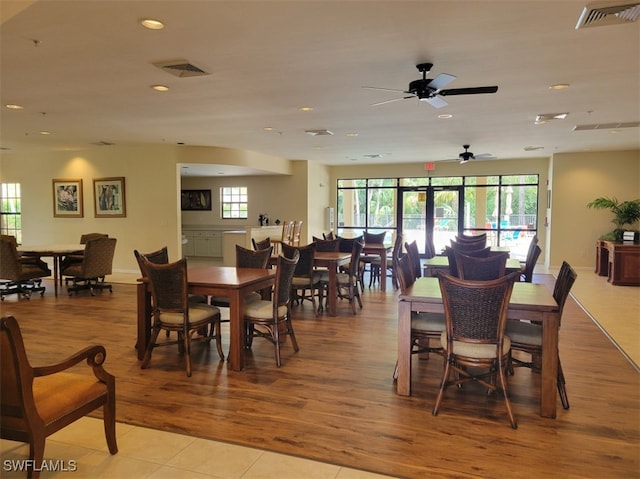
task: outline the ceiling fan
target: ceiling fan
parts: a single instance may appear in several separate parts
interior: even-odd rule
[[[476,155],[472,152],[468,151],[471,146],[467,144],[462,147],[466,150],[458,155],[461,164],[464,164],[473,159],[495,159],[496,157],[488,153],[485,153]]]
[[[449,104],[440,97],[443,96],[475,94],[494,93],[498,91],[498,86],[473,87],[468,88],[448,89],[442,88],[456,79],[456,76],[444,73],[440,74],[433,79],[425,78],[433,66],[433,63],[422,63],[415,66],[422,74],[422,78],[411,82],[407,90],[398,90],[374,87],[364,87],[362,88],[400,92],[410,95],[405,97],[374,103],[373,106],[377,106],[395,101],[417,97],[421,101],[427,102],[432,106],[436,108],[441,108]]]

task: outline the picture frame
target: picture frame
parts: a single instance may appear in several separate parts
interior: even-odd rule
[[[212,210],[211,190],[201,189],[203,190],[181,190],[181,211],[201,211]]]
[[[94,209],[96,218],[115,218],[126,217],[125,177],[112,177],[110,178],[98,178],[93,180],[94,190]]]
[[[53,213],[54,217],[67,218],[83,218],[83,198],[82,179],[52,179],[53,197]]]

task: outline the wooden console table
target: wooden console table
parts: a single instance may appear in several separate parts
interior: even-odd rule
[[[640,286],[640,244],[634,243],[623,243],[599,240],[596,245],[596,273],[601,276],[607,276],[610,283],[614,285],[619,285]]]

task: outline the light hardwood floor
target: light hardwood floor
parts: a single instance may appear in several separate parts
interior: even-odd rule
[[[108,456],[99,421],[88,419],[91,438],[80,443],[99,451],[86,457],[91,477],[199,477],[200,473],[216,477],[362,477],[358,469],[395,477],[420,478],[430,477],[457,478],[551,477],[566,478],[639,477],[640,436],[639,377],[636,369],[573,299],[567,304],[562,324],[560,349],[572,408],[566,411],[559,407],[557,420],[539,418],[537,404],[538,374],[519,368],[509,384],[519,429],[510,429],[502,400],[474,387],[447,391],[438,417],[430,414],[443,365],[437,355],[426,361],[414,358],[413,397],[397,397],[391,376],[395,362],[397,293],[389,286],[386,295],[374,288],[363,293],[365,308],[353,317],[346,302],[341,302],[338,318],[314,317],[308,304],[294,308],[296,332],[301,349],[296,355],[287,343],[283,349],[283,368],[275,368],[272,345],[256,341],[243,372],[230,372],[213,351],[194,347],[194,376],[187,378],[178,352],[167,348],[155,351],[149,370],[140,370],[135,355],[135,293],[132,284],[116,284],[113,294],[54,298],[50,288],[44,298],[36,297],[29,301],[7,298],[2,304],[2,314],[14,314],[21,324],[32,364],[49,363],[91,342],[104,343],[108,352],[106,366],[118,379],[119,455]],[[78,445],[57,437],[47,446],[46,457],[63,458]],[[236,447],[251,449],[230,476],[222,472],[236,462],[229,450]],[[638,309],[625,308],[631,317],[631,332],[637,334]],[[313,473],[305,473],[300,458],[323,462],[312,467]],[[151,469],[138,473],[132,462],[140,460]],[[552,286],[553,277],[537,274],[536,280]],[[11,454],[25,454],[24,446],[12,444]],[[172,452],[163,452],[159,445],[178,443]],[[595,282],[594,298],[607,285]],[[580,270],[577,285],[592,272]],[[2,456],[8,455],[7,441],[2,441]],[[184,467],[183,476],[171,467]],[[266,458],[264,466],[253,458]]]

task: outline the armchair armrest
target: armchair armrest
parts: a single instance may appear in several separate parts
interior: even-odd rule
[[[46,376],[67,370],[77,364],[86,359],[88,365],[90,365],[96,373],[96,369],[102,370],[102,365],[106,358],[106,349],[101,345],[93,345],[85,348],[62,361],[56,364],[33,368],[34,377]],[[96,376],[102,379],[97,373]]]

